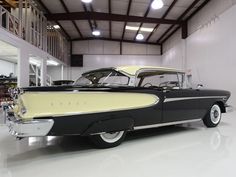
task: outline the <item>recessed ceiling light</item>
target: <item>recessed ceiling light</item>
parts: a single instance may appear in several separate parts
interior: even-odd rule
[[[152,8],[155,9],[161,9],[164,5],[163,1],[161,0],[154,0],[151,5]]]
[[[87,3],[91,3],[93,1],[91,0],[81,0],[82,2]]]
[[[60,29],[60,26],[58,25],[54,25],[52,26],[56,29]]]
[[[138,34],[136,37],[137,40],[143,40],[144,38],[143,34]]]
[[[95,36],[98,36],[102,33],[98,30],[95,30],[91,33]]]

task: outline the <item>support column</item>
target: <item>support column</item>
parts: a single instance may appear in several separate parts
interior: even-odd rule
[[[36,65],[35,70],[35,74],[36,78],[35,76],[36,80],[36,86],[39,86],[39,81],[38,83],[39,77],[39,69]]]
[[[123,53],[123,44],[124,43],[120,42],[120,55],[124,54]]]
[[[40,77],[41,75],[41,80],[39,81],[41,81],[40,85],[41,83],[41,86],[46,86],[47,74],[47,57],[43,57],[43,59],[41,61],[41,70]]]
[[[22,38],[23,37],[22,32],[23,23],[22,25],[23,22],[23,17],[22,19],[23,15],[23,12],[22,14],[23,8],[23,0],[19,0],[19,9],[18,7],[19,11],[18,13],[19,25],[19,36]]]
[[[186,39],[188,36],[188,21],[184,21],[182,25],[182,39]]]
[[[61,65],[61,80],[64,80],[64,67],[65,66]]]
[[[18,77],[17,86],[20,87],[28,87],[29,85],[29,54],[27,49],[22,48],[17,51],[19,51],[18,54]]]

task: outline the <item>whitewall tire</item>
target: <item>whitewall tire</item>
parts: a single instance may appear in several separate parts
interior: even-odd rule
[[[106,132],[99,134],[90,136],[90,138],[92,142],[96,147],[101,148],[108,148],[115,147],[121,144],[125,137],[126,133],[126,131],[119,131],[115,132],[111,132],[107,133]]]
[[[204,124],[208,127],[215,127],[219,124],[221,120],[221,116],[222,114],[220,106],[218,104],[214,104],[209,111],[206,116],[205,116],[203,120]]]

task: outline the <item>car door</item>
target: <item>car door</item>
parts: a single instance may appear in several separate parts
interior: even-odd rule
[[[130,110],[130,115],[134,118],[135,126],[143,126],[148,125],[157,124],[161,123],[162,119],[163,98],[163,94],[162,90],[153,88],[145,88],[138,90],[134,90],[134,92],[144,93],[147,94],[156,95],[157,99],[158,97],[158,102],[155,104],[142,109],[135,109],[131,111]]]
[[[164,99],[163,104],[163,117],[162,121],[163,123],[170,122],[181,121],[195,119],[199,119],[201,114],[199,108],[199,94],[197,90],[189,89],[164,89],[163,92]]]

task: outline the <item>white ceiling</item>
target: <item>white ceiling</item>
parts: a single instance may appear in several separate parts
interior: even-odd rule
[[[18,49],[15,47],[11,45],[0,40],[0,58],[1,60],[5,60],[10,62],[17,63],[18,57]]]
[[[177,19],[191,4],[195,0],[178,0],[178,1],[169,13],[165,19]],[[131,5],[130,14],[128,15],[140,16],[144,16],[150,2],[150,0],[133,0]],[[111,0],[111,8],[113,14],[121,14],[126,15],[129,2],[129,0]],[[42,0],[42,1],[50,11],[52,13],[66,13],[60,1],[56,0]],[[162,18],[163,15],[169,7],[174,0],[163,0],[165,6],[161,9],[155,10],[151,9],[147,17],[158,18]],[[71,37],[72,39],[81,37],[78,32],[74,26],[71,21],[59,21],[62,26]],[[67,7],[70,12],[80,12],[84,10],[81,0],[64,0]],[[108,0],[92,0],[92,6],[94,11],[108,13]],[[76,23],[84,37],[92,37],[91,30],[89,23],[85,20],[80,20],[75,22]],[[120,39],[122,35],[124,24],[124,22],[116,22],[112,21],[112,37]],[[102,37],[109,37],[109,21],[97,21],[98,29],[101,30]],[[158,29],[155,31],[150,39],[150,42],[155,42],[165,31],[170,25],[160,25]],[[136,33],[135,31],[131,31],[125,30],[125,39],[133,39]],[[156,24],[144,24],[143,27],[152,27],[156,26]],[[196,8],[205,0],[201,0],[196,6]],[[136,23],[132,26],[139,26],[141,23]],[[146,38],[150,33],[143,33]],[[89,9],[89,5],[87,5],[87,9]]]

